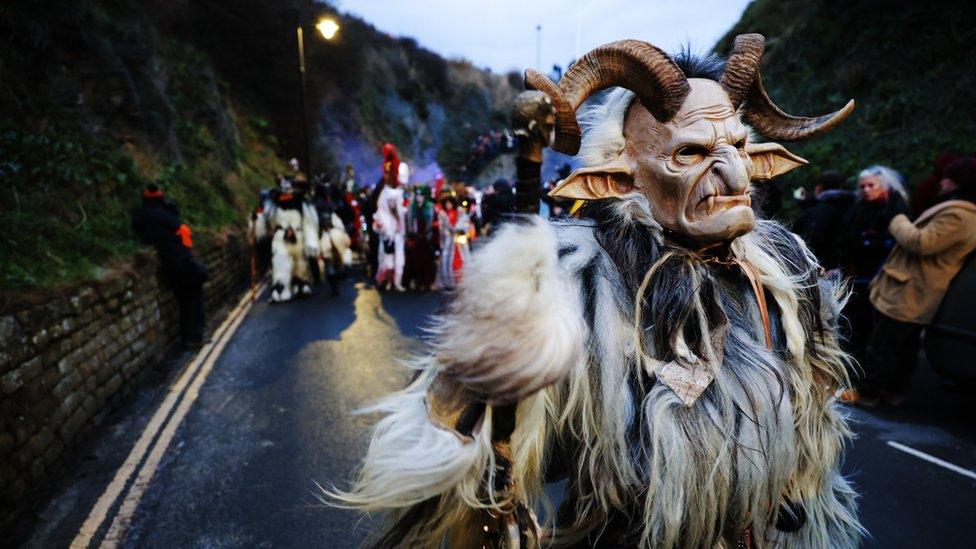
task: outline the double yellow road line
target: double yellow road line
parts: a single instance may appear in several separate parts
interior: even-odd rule
[[[164,398],[111,482],[97,501],[70,546],[77,549],[90,547],[121,496],[123,497],[99,546],[103,548],[112,548],[120,546],[130,522],[142,498],[179,426],[199,395],[199,391],[228,342],[238,328],[253,304],[252,296],[260,294],[263,287],[247,292],[214,333],[212,340],[203,347],[171,386]]]

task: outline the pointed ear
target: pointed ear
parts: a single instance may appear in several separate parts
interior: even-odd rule
[[[596,200],[608,198],[621,197],[634,191],[635,187],[631,168],[624,153],[610,162],[600,166],[578,169],[571,174],[549,193],[549,196],[562,198],[582,200]]]
[[[808,163],[806,160],[790,152],[777,143],[768,142],[766,143],[751,143],[746,146],[746,152],[750,156],[752,167],[749,175],[751,180],[769,180]]]

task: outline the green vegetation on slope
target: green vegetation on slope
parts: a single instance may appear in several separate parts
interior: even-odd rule
[[[818,115],[841,107],[851,97],[858,103],[854,114],[830,134],[787,146],[812,163],[792,176],[795,181],[808,180],[824,169],[835,169],[852,178],[858,170],[872,163],[888,164],[902,172],[911,184],[929,175],[932,161],[939,152],[976,153],[976,28],[970,23],[976,19],[976,4],[970,2],[890,0],[753,0],[741,19],[717,45],[715,50],[725,55],[736,33],[757,32],[766,35],[767,47],[762,69],[766,89],[777,104],[792,115]]]
[[[19,0],[0,7],[0,18],[8,46],[0,55],[0,102],[3,106],[0,136],[0,272],[3,290],[50,285],[93,274],[99,266],[133,252],[138,246],[129,227],[129,211],[137,204],[140,189],[148,182],[157,181],[181,208],[184,218],[197,230],[215,229],[241,221],[256,193],[282,165],[268,145],[274,142],[263,131],[261,118],[242,120],[231,104],[227,84],[218,78],[204,56],[193,48],[159,35],[140,6],[125,0],[67,4]]]
[[[0,245],[0,290],[43,287],[94,274],[98,268],[137,249],[129,228],[129,214],[144,183],[159,182],[196,231],[240,224],[256,195],[283,166],[280,157],[303,156],[302,125],[296,64],[295,26],[301,13],[306,22],[335,9],[314,0],[99,0],[66,3],[53,0],[12,0],[0,4],[0,30],[5,46],[0,52]],[[310,112],[315,124],[314,169],[331,171],[352,161],[358,168],[378,166],[378,142],[397,142],[405,159],[422,164],[435,161],[455,175],[475,136],[504,126],[515,90],[509,79],[480,70],[463,61],[447,61],[409,38],[390,38],[359,18],[342,17],[339,39],[327,43],[311,31],[306,35]]]
[[[235,95],[267,116],[274,133],[281,137],[281,153],[289,157],[303,155],[295,48],[295,26],[300,17],[308,23],[327,13],[339,18],[341,28],[335,40],[325,42],[313,30],[305,34],[311,118],[316,121],[316,139],[313,145],[313,169],[333,171],[351,162],[359,168],[378,166],[378,144],[389,141],[396,143],[403,157],[415,166],[436,160],[450,176],[455,176],[476,135],[507,126],[508,109],[518,91],[509,78],[481,70],[464,61],[448,60],[420,46],[413,38],[395,38],[381,32],[363,20],[350,16],[339,16],[328,3],[309,0],[211,0],[195,2],[176,0],[162,4],[154,11],[161,26],[208,55],[218,72],[234,84]]]

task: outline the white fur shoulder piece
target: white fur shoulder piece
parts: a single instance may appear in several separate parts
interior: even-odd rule
[[[442,374],[454,379],[481,397],[492,403],[514,402],[562,379],[582,353],[583,325],[577,290],[558,261],[556,233],[549,224],[537,215],[505,225],[491,240],[475,253],[463,272],[463,277],[456,296],[447,313],[435,321],[435,354]]]

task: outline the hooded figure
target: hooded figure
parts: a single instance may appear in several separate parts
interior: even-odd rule
[[[192,253],[191,229],[183,223],[175,206],[165,201],[163,191],[158,185],[150,184],[143,191],[141,205],[132,212],[132,228],[141,241],[155,247],[161,266],[161,274],[173,289],[180,315],[180,334],[184,345],[195,346],[202,344],[204,327],[203,285],[207,278],[207,269]]]
[[[551,194],[583,203],[575,216],[551,222],[529,215],[505,225],[467,261],[457,294],[432,328],[432,349],[414,364],[419,370],[410,386],[371,408],[385,414],[376,427],[359,476],[349,491],[331,494],[339,504],[388,512],[389,524],[378,546],[535,547],[541,545],[592,547],[856,547],[861,537],[852,486],[838,473],[847,427],[833,395],[846,384],[846,356],[837,345],[837,316],[843,289],[826,277],[801,240],[774,221],[758,220],[751,206],[751,182],[770,179],[806,163],[774,141],[808,138],[829,130],[852,112],[852,102],[836,113],[814,118],[788,116],[766,95],[758,69],[765,41],[755,34],[737,36],[728,60],[668,55],[649,43],[627,40],[605,45],[581,57],[557,84],[535,71],[526,71],[526,85],[555,112],[534,124],[557,151],[578,155],[584,166],[566,177]],[[565,499],[544,530],[533,513],[547,502],[541,483],[567,478]],[[595,90],[612,89],[579,119],[575,111]]]
[[[409,166],[395,157],[396,161],[395,166],[391,163],[389,170],[388,183],[384,186],[377,199],[376,212],[373,217],[373,226],[378,238],[378,265],[376,275],[377,285],[381,288],[403,291],[402,280],[405,261],[405,246],[406,224],[403,186],[409,181]]]

